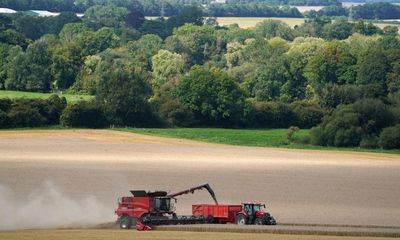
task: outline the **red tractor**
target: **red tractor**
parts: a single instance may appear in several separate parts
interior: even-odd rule
[[[133,196],[123,197],[118,200],[118,207],[115,212],[118,216],[118,221],[121,229],[128,229],[135,225],[137,221],[144,224],[150,224],[154,225],[163,224],[178,224],[201,223],[205,223],[206,219],[194,216],[177,216],[175,213],[175,209],[172,203],[176,202],[176,197],[184,194],[193,193],[197,190],[206,189],[210,194],[217,205],[218,203],[214,192],[208,184],[204,184],[199,186],[187,189],[176,193],[170,194],[164,191],[147,192],[143,190],[134,190],[130,191]]]
[[[258,225],[276,225],[276,221],[273,216],[270,215],[270,213],[264,211],[263,208],[265,208],[265,204],[255,203],[244,203],[242,204],[243,208],[242,211],[237,214],[235,219],[236,223],[236,224],[241,225],[253,224]]]

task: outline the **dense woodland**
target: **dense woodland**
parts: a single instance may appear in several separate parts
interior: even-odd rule
[[[163,2],[166,15],[176,15],[185,5],[192,4],[207,6],[213,5],[210,0],[166,0],[162,1],[158,0],[43,0],[39,1],[35,0],[0,0],[0,6],[14,9],[15,10],[21,10],[44,9],[51,11],[66,11],[83,12],[93,5],[106,5],[113,4],[117,6],[124,7],[140,6],[145,14],[158,16],[160,12],[161,2]],[[271,5],[275,6],[280,5],[284,5],[303,6],[301,5],[317,6],[342,5],[338,0],[260,0],[227,0],[225,5],[250,4]]]
[[[280,21],[268,20],[260,23],[253,29],[242,29],[237,26],[219,27],[215,18],[204,18],[201,8],[195,6],[187,7],[178,15],[165,19],[145,20],[138,7],[126,8],[113,5],[95,5],[86,10],[85,17],[81,19],[70,13],[63,13],[59,16],[43,18],[25,14],[1,15],[0,20],[0,89],[40,92],[63,92],[91,94],[97,96],[95,101],[70,104],[56,95],[47,100],[0,100],[0,127],[44,126],[61,123],[66,126],[77,127],[129,126],[134,127],[165,126],[202,126],[241,128],[286,128],[293,126],[304,128],[312,128],[309,142],[316,145],[400,148],[400,41],[397,27],[378,28],[361,20],[355,23],[342,19],[333,20],[327,17],[310,18],[304,24],[292,28]]]
[[[129,11],[143,14],[146,16],[172,16],[180,14],[184,8],[193,4],[202,9],[203,16],[216,17],[227,17],[231,16],[238,17],[287,17],[302,18],[303,16],[297,8],[289,6],[328,6],[319,11],[312,11],[305,13],[305,17],[326,16],[347,16],[353,19],[395,19],[400,18],[400,6],[381,2],[376,3],[372,2],[362,5],[352,7],[351,9],[342,7],[341,1],[335,0],[235,0],[230,0],[223,4],[211,4],[209,0],[166,0],[162,1],[158,0],[43,0],[39,1],[31,0],[0,0],[0,7],[7,7],[18,11],[37,10],[44,10],[60,12],[74,12],[83,13],[96,5],[113,5],[116,7],[123,8]]]

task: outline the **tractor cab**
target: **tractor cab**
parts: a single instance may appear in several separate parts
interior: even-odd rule
[[[264,207],[265,209],[265,204],[255,203],[243,203],[243,210],[246,214],[247,213],[249,220],[251,224],[258,218],[263,216],[265,213],[263,209]]]
[[[265,204],[253,203],[243,203],[243,208],[246,213],[250,215],[256,215],[256,216],[264,213],[263,208],[265,208]]]
[[[274,225],[276,224],[275,220],[269,213],[265,212],[265,204],[248,202],[249,203],[243,203],[242,206],[243,206],[242,211],[237,214],[236,219],[236,223],[242,225],[252,224],[259,225]]]

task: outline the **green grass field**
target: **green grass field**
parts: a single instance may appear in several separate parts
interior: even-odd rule
[[[355,148],[341,148],[316,146],[302,143],[309,137],[309,130],[303,129],[297,132],[294,136],[294,141],[289,144],[286,138],[287,129],[230,129],[208,128],[121,128],[116,130],[149,135],[167,137],[193,140],[221,144],[263,147],[276,147],[296,149],[328,150],[352,151],[400,154],[400,150],[367,149]]]
[[[0,98],[8,98],[12,99],[19,98],[34,98],[34,99],[38,98],[45,99],[49,97],[55,93],[44,93],[32,92],[12,91],[8,91],[0,90]],[[57,94],[66,98],[68,102],[77,102],[81,100],[89,100],[94,98],[94,96],[87,95],[83,95],[63,94]]]
[[[145,232],[141,232],[133,230],[114,230],[102,229],[100,230],[33,230],[0,232],[0,239],[15,240],[87,240],[184,240],[189,239],[198,240],[202,239],[219,240],[246,240],[250,239],[259,240],[269,239],[274,240],[352,240],[384,240],[392,238],[368,237],[351,237],[329,236],[307,235],[295,235],[275,234],[253,233],[205,232],[154,231]]]

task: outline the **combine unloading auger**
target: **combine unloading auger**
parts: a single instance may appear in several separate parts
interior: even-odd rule
[[[192,193],[192,194],[197,190],[206,189],[209,193],[213,199],[216,205],[218,205],[218,202],[215,193],[208,183],[207,183],[194,187],[178,192],[172,194],[168,194],[167,197],[174,198],[181,195]]]

